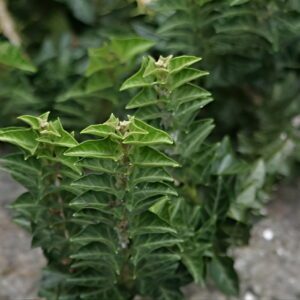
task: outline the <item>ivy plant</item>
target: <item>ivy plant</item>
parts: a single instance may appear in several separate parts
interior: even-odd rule
[[[242,161],[234,152],[227,137],[216,143],[209,136],[214,127],[213,120],[198,118],[202,108],[212,101],[211,94],[193,82],[208,73],[191,67],[201,59],[193,56],[159,57],[159,60],[146,56],[139,71],[123,83],[121,89],[138,91],[126,107],[137,111],[123,122],[112,114],[106,122],[89,126],[80,132],[86,136],[81,143],[77,142],[73,134],[66,131],[59,120],[48,121],[48,112],[37,117],[29,115],[21,116],[19,120],[27,123],[30,127],[8,127],[0,130],[0,141],[16,145],[24,153],[16,153],[2,159],[2,166],[10,172],[16,180],[25,186],[28,191],[19,197],[12,206],[15,212],[16,221],[27,228],[32,234],[33,246],[41,247],[48,261],[39,293],[48,299],[118,299],[131,300],[138,295],[145,298],[164,300],[171,299],[185,299],[180,288],[192,282],[202,285],[211,279],[227,295],[238,295],[239,289],[238,280],[229,251],[230,247],[246,243],[249,235],[249,224],[254,214],[259,213],[264,198],[265,166],[262,160],[250,164]],[[104,62],[100,58],[99,66]]]
[[[217,143],[209,141],[209,136],[214,127],[213,120],[209,119],[199,119],[200,110],[213,100],[209,92],[193,83],[197,79],[209,73],[190,67],[201,59],[193,56],[182,56],[174,57],[160,57],[157,61],[151,57],[145,58],[140,70],[125,82],[121,89],[139,89],[127,106],[128,109],[137,109],[136,116],[154,123],[163,128],[175,139],[176,145],[172,148],[165,147],[165,151],[180,163],[182,167],[172,173],[176,183],[178,192],[181,197],[177,202],[162,202],[155,208],[166,218],[166,211],[173,211],[170,221],[181,232],[181,238],[187,242],[183,248],[184,258],[183,263],[193,277],[189,279],[198,282],[206,281],[210,276],[222,291],[228,294],[237,294],[238,290],[237,277],[234,271],[232,260],[228,256],[228,248],[233,245],[247,242],[248,233],[252,213],[258,213],[265,199],[265,195],[262,191],[265,181],[265,163],[260,159],[250,165],[238,158],[231,146],[227,138]],[[192,236],[194,243],[189,243]]]
[[[12,205],[15,221],[32,233],[32,247],[41,247],[48,262],[47,270],[45,270],[41,292],[47,299],[55,299],[59,294],[62,274],[69,272],[70,258],[72,246],[68,241],[71,235],[77,232],[80,227],[71,221],[72,213],[67,204],[81,191],[69,184],[81,175],[80,167],[75,166],[76,158],[63,156],[66,150],[78,144],[73,135],[64,130],[59,119],[52,121],[48,121],[48,112],[37,117],[29,115],[22,116],[18,118],[30,126],[8,127],[0,130],[0,141],[16,145],[19,151],[11,154],[1,159],[1,167],[9,171],[13,178],[25,187],[27,191],[17,198]]]
[[[216,101],[208,109],[208,115],[213,116],[219,125],[215,132],[219,137],[229,133],[236,140],[238,135],[243,141],[248,139],[248,143],[237,143],[237,147],[245,156],[253,158],[261,157],[266,158],[267,171],[272,177],[276,173],[289,173],[288,169],[289,159],[295,157],[296,151],[286,151],[295,147],[298,141],[295,127],[291,126],[293,120],[299,113],[299,92],[296,84],[291,82],[299,79],[299,68],[298,64],[299,50],[299,37],[298,33],[300,6],[294,1],[271,0],[267,3],[258,0],[244,1],[227,0],[189,1],[175,0],[169,1],[159,0],[148,3],[149,8],[156,17],[157,26],[158,46],[160,50],[166,53],[185,53],[195,55],[200,55],[204,58],[202,64],[204,68],[210,71],[211,75],[203,80],[203,85],[212,92]],[[271,152],[274,156],[285,158],[274,173],[274,166],[269,168],[268,158]],[[284,136],[282,146],[278,145],[278,141]],[[286,148],[284,144],[294,145]]]

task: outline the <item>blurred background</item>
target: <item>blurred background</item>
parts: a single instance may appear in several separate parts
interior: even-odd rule
[[[66,128],[78,131],[89,124],[104,121],[112,111],[121,117],[126,115],[125,107],[131,95],[127,92],[118,93],[123,81],[137,70],[144,55],[172,55],[188,54],[203,57],[198,66],[211,74],[198,82],[213,94],[214,102],[198,114],[200,118],[215,118],[216,127],[209,140],[216,141],[226,136],[230,138],[236,155],[250,163],[259,159],[266,164],[266,174],[259,216],[254,218],[249,245],[232,249],[242,288],[241,299],[292,300],[300,299],[300,203],[299,150],[300,125],[300,1],[296,0],[185,0],[34,0],[0,1],[0,126],[13,126],[17,124],[16,117],[21,114],[38,114],[50,110],[53,117],[59,116]],[[7,174],[0,171],[0,299],[24,299],[35,298],[40,272],[45,263],[40,249],[30,249],[30,236],[11,221],[11,213],[7,206],[23,191]],[[228,299],[212,288],[201,289],[191,286],[185,290],[191,299]],[[124,49],[130,49],[131,45],[138,45],[134,53],[124,53]],[[1,154],[7,153],[11,150],[0,143]]]

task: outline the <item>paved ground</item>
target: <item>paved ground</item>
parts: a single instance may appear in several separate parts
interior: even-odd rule
[[[241,277],[242,293],[239,300],[300,300],[300,198],[300,179],[297,184],[281,186],[274,194],[274,199],[268,208],[268,217],[262,220],[255,225],[250,245],[246,247],[240,248],[235,251],[236,261],[236,266]],[[39,249],[30,250],[30,239],[28,235],[10,220],[9,210],[5,206],[23,191],[5,173],[0,173],[0,300],[17,300],[32,299],[35,295],[41,269],[45,262]],[[213,290],[200,290],[194,286],[189,286],[186,291],[190,300],[229,300]]]

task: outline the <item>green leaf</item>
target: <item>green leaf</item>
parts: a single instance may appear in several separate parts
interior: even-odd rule
[[[38,205],[38,203],[37,199],[33,199],[35,198],[28,192],[25,192],[16,199],[10,206],[12,208],[17,211],[23,213],[21,214],[30,220],[30,221],[34,220],[35,216],[34,217],[35,213],[39,212],[40,208]]]
[[[37,140],[38,141],[44,143],[70,148],[75,146],[79,144],[78,143],[72,134],[71,134],[65,130],[64,129],[60,120],[61,119],[58,119],[50,124],[54,125],[53,126],[53,133],[48,133],[51,129],[45,132],[41,131],[41,134]],[[58,137],[56,133],[60,134],[59,135]]]
[[[159,298],[158,296],[157,300],[184,300],[184,297],[180,290],[177,290],[172,287],[173,288],[168,288],[160,287],[159,290]]]
[[[74,171],[78,174],[81,174],[81,168],[75,164],[79,160],[75,157],[70,157],[64,156],[64,149],[56,149],[55,154],[55,156],[53,156],[53,155],[49,149],[45,150],[40,150],[38,155],[37,156],[38,159],[43,159],[59,163],[65,166],[66,166]]]
[[[171,101],[170,105],[173,107],[177,108],[182,104],[193,101],[198,99],[202,99],[205,101],[202,101],[203,105],[204,108],[204,104],[206,104],[205,100],[211,96],[211,93],[195,85],[191,84],[187,84],[180,87],[174,91],[171,95]]]
[[[194,119],[199,112],[199,110],[212,101],[211,97],[206,99],[201,100],[203,101],[196,101],[185,103],[178,108],[175,112],[175,117],[179,127],[185,127],[189,124],[191,124]]]
[[[98,158],[111,159],[117,161],[121,159],[122,155],[122,150],[118,143],[116,143],[108,139],[105,139],[101,140],[90,140],[83,142],[77,146],[67,150],[64,155],[70,156],[93,158]]]
[[[248,180],[251,184],[252,183],[254,182],[257,188],[262,188],[265,182],[266,176],[266,167],[264,161],[261,159],[259,159],[253,166],[250,174],[248,178]]]
[[[85,93],[88,94],[94,93],[111,87],[115,84],[114,83],[113,81],[107,74],[100,71],[100,72],[93,73],[87,80],[85,88]]]
[[[135,114],[136,117],[145,121],[148,120],[153,120],[157,119],[162,118],[166,115],[166,113],[162,111],[156,106],[148,106],[146,107],[140,108]]]
[[[209,73],[205,71],[197,70],[199,69],[186,68],[177,73],[173,74],[170,78],[170,87],[171,91],[172,91],[189,82],[201,77],[208,75]]]
[[[160,168],[135,168],[133,173],[132,176],[132,184],[135,185],[142,182],[158,182],[167,181],[171,182],[174,180],[164,169]]]
[[[92,24],[95,20],[96,16],[96,13],[94,9],[93,4],[91,1],[79,0],[66,0],[67,3],[71,9],[73,13],[76,18],[84,23],[88,24]]]
[[[84,158],[82,159],[75,164],[81,168],[84,168],[102,173],[102,172],[111,174],[115,174],[117,172],[118,168],[118,164],[115,162],[111,160],[106,159],[88,158]]]
[[[179,239],[175,236],[173,234],[165,233],[162,233],[158,234],[146,234],[137,236],[134,242],[134,248],[138,250],[136,255],[140,257],[139,252],[144,254],[142,255],[145,256],[148,254],[160,248],[164,248],[171,247],[177,245],[178,245],[184,241],[180,239]],[[135,258],[132,259],[135,261]]]
[[[155,233],[153,234],[160,233],[169,233],[176,234],[177,232],[174,228],[170,227],[170,225],[160,219],[154,214],[150,212],[144,212],[144,213],[137,216],[134,222],[134,224],[132,228],[129,232],[130,232],[130,236],[133,238],[139,235],[148,234]]]
[[[131,99],[129,103],[127,104],[126,109],[132,109],[136,108],[143,107],[159,103],[159,101],[155,92],[152,88],[146,88],[148,87],[144,88],[135,96],[135,97]]]
[[[182,256],[182,261],[190,273],[193,277],[195,283],[199,284],[203,284],[204,283],[205,273],[205,264],[203,260],[203,256],[199,253],[183,253]]]
[[[153,46],[154,46],[154,42],[151,41],[143,38],[137,37],[134,37],[130,38],[124,38],[120,39],[114,38],[111,41],[111,48],[112,50],[122,62],[128,62],[128,60],[132,59],[136,56],[141,53],[144,53]]]
[[[74,186],[85,190],[102,191],[112,194],[118,194],[118,192],[113,181],[113,178],[107,177],[109,176],[105,176],[94,174],[88,174],[90,175],[86,175],[75,181],[71,184]]]
[[[76,197],[71,201],[69,205],[73,208],[78,210],[85,209],[93,209],[101,211],[103,211],[110,214],[112,213],[109,209],[110,196],[107,194],[102,192],[88,191]]]
[[[106,70],[113,68],[115,66],[114,62],[111,57],[110,48],[109,50],[110,46],[111,45],[107,44],[106,45],[100,48],[90,48],[88,49],[89,61],[88,67],[86,71],[86,76],[88,77],[95,73],[99,71]]]
[[[118,246],[117,248],[118,242],[118,238],[115,232],[109,227],[102,224],[98,224],[100,225],[91,225],[84,229],[76,235],[72,236],[70,240],[73,244],[74,243],[81,245],[85,245],[96,242],[105,245],[111,249],[115,253],[116,253]]]
[[[38,136],[36,132],[33,129],[21,127],[12,127],[10,128],[6,128],[0,129],[0,141],[1,141],[13,144],[18,146],[26,150],[32,155],[34,154],[37,149],[39,143],[37,140]]]
[[[144,87],[148,87],[154,84],[151,77],[144,78],[143,76],[146,64],[147,64],[147,58],[144,58],[143,61],[142,65],[139,71],[125,81],[122,85],[120,89],[120,91],[123,91],[127,89],[133,88]]]
[[[47,113],[40,115],[42,116],[37,117],[29,115],[26,115],[20,116],[16,119],[18,119],[28,124],[32,127],[32,129],[36,130],[40,130],[44,123],[46,123],[48,119],[50,112],[47,112]]]
[[[250,1],[251,0],[233,0],[230,2],[230,6],[237,6],[243,4],[244,4]]]
[[[204,141],[214,128],[213,120],[209,119],[210,120],[202,120],[194,123],[190,131],[186,133],[185,138],[184,136],[180,145],[180,152],[183,157],[189,157],[195,153],[198,152],[201,146]]]
[[[177,196],[177,194],[176,190],[169,185],[165,183],[157,182],[153,182],[155,183],[144,183],[139,185],[133,192],[133,196],[136,201],[142,201],[145,199],[152,197],[162,195],[160,196],[169,195]]]
[[[165,144],[172,144],[173,142],[170,136],[165,132],[152,126],[147,124],[144,122],[140,120],[135,118],[133,121],[136,125],[147,133],[142,135],[140,134],[138,135],[132,134],[124,139],[123,143],[126,144],[144,145]]]
[[[178,163],[172,159],[168,157],[159,151],[154,149],[150,147],[139,147],[134,150],[134,151],[131,156],[131,161],[134,165],[146,167],[157,167],[155,166],[162,167],[179,167]]]
[[[36,72],[36,69],[23,54],[18,47],[16,47],[7,42],[1,42],[0,45],[0,64],[13,68],[15,68],[23,71],[32,72]]]
[[[103,124],[91,125],[81,131],[82,134],[91,134],[96,136],[105,137],[112,137],[120,140],[121,139],[122,139],[121,133],[117,132],[117,127],[119,124],[119,120],[112,114],[108,120],[104,123]]]
[[[76,253],[71,255],[70,258],[77,260],[82,260],[81,263],[84,263],[84,259],[88,264],[91,263],[93,264],[89,267],[95,267],[95,261],[98,261],[98,264],[107,265],[107,266],[112,268],[117,274],[119,271],[119,265],[116,258],[115,254],[113,253],[112,252],[110,248],[104,244],[97,243],[93,243],[86,246],[81,247]]]
[[[183,55],[185,56],[179,56],[171,59],[169,66],[169,69],[170,73],[175,73],[201,60],[201,58],[193,56],[189,56]]]
[[[137,261],[134,272],[138,278],[140,278],[148,282],[152,280],[157,278],[162,281],[166,279],[172,278],[178,267],[179,262],[181,258],[178,254],[174,253],[165,249],[160,249],[151,253]]]
[[[213,257],[213,258],[210,264],[210,273],[212,278],[217,286],[221,291],[227,295],[238,296],[239,292],[238,277],[234,269],[233,262],[229,257]]]

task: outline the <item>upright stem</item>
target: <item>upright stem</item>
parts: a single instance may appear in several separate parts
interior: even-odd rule
[[[128,191],[128,181],[131,169],[128,152],[129,153],[130,145],[121,144],[123,149],[123,157],[121,161],[121,168],[123,172],[117,177],[117,181],[118,187],[124,191],[123,198],[121,201],[122,211],[122,216],[120,220],[117,225],[117,230],[119,237],[119,241],[124,260],[123,261],[123,266],[122,266],[119,279],[121,284],[130,292],[133,288],[134,283],[133,280],[133,274],[131,266],[129,261],[131,254],[129,235],[128,229],[130,222],[130,213],[126,205],[126,200],[124,197]]]

